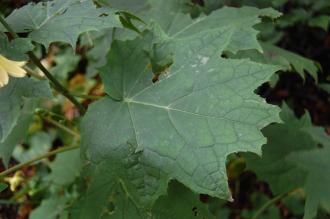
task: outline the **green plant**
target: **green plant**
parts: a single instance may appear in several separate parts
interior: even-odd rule
[[[256,93],[261,84],[270,82],[276,73],[288,71],[299,73],[305,79],[305,70],[317,81],[320,68],[315,62],[274,45],[275,41],[266,37],[267,30],[282,14],[273,8],[239,7],[224,7],[216,10],[221,4],[205,1],[206,6],[183,0],[160,1],[156,0],[125,1],[105,0],[54,0],[40,3],[30,3],[14,11],[5,18],[0,17],[0,55],[9,61],[0,61],[0,109],[0,156],[7,169],[0,173],[0,190],[7,191],[6,184],[15,192],[10,199],[3,200],[5,204],[15,203],[36,207],[28,216],[32,218],[210,218],[229,217],[229,210],[223,205],[237,198],[240,177],[246,169],[254,172],[259,179],[268,182],[273,198],[259,192],[250,195],[252,209],[239,211],[242,218],[278,218],[282,214],[274,205],[281,200],[286,206],[306,200],[304,218],[308,219],[330,212],[329,176],[321,173],[330,165],[329,138],[322,129],[313,126],[308,114],[298,120],[286,104],[281,107],[269,104]],[[283,6],[275,0],[269,5],[259,5],[258,1],[250,1],[256,6]],[[28,76],[15,79],[17,68]],[[292,210],[293,217],[301,217],[302,212]],[[236,183],[236,189],[229,187],[228,180]],[[20,163],[12,166],[11,158]],[[4,78],[8,73],[10,77],[6,84]],[[82,69],[87,73],[76,75]],[[32,164],[36,165],[35,169],[28,168]],[[22,68],[22,62],[28,63]]]

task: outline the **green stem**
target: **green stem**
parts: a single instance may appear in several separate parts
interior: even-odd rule
[[[69,93],[69,91],[59,82],[58,82],[56,78],[52,76],[52,75],[42,64],[35,54],[31,51],[27,53],[29,54],[28,55],[31,60],[45,75],[48,79],[52,82],[54,89],[63,95],[73,103],[79,110],[81,114],[84,114],[86,111],[83,105]],[[19,38],[19,37],[1,15],[0,17],[0,22],[14,38]]]
[[[19,36],[17,34],[5,20],[2,16],[0,16],[0,20],[1,24],[5,27],[12,36],[14,38],[19,38]]]
[[[274,198],[265,203],[254,215],[251,219],[257,219],[261,216],[264,211],[265,211],[270,207],[282,199],[290,195],[296,191],[297,190],[294,190],[287,192],[274,197]]]
[[[57,148],[59,149],[54,150],[42,155],[38,156],[37,157],[23,163],[21,163],[10,168],[0,173],[0,179],[1,179],[9,174],[10,174],[17,171],[18,170],[30,165],[45,158],[47,158],[54,155],[79,148],[79,144],[78,146],[76,145],[77,146],[72,146]]]
[[[79,110],[81,114],[83,114],[87,111],[86,110],[82,104],[73,96],[72,96],[66,88],[59,82],[58,82],[56,78],[52,76],[52,74],[45,68],[37,57],[36,57],[34,53],[30,51],[28,54],[31,60],[45,75],[52,83],[55,90],[56,90],[63,95],[73,103]]]
[[[71,135],[77,139],[81,138],[80,137],[80,134],[74,131],[60,123],[48,117],[42,117],[44,120],[64,131]]]
[[[63,120],[67,121],[65,117],[64,116],[53,112],[43,108],[37,108],[36,110],[35,108],[35,113],[41,117],[49,116],[53,118],[55,118],[59,120]]]

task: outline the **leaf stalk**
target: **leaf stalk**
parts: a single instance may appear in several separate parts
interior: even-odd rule
[[[277,196],[276,196],[267,202],[259,209],[257,211],[251,219],[257,219],[261,216],[264,211],[265,211],[270,207],[282,199],[296,192],[298,190],[291,190],[291,191],[281,194]]]
[[[76,146],[71,146],[63,147],[56,149],[45,154],[38,156],[37,157],[25,162],[21,163],[10,168],[0,173],[0,179],[1,179],[9,174],[10,174],[16,171],[32,164],[45,158],[47,158],[54,155],[68,151],[77,149],[81,146],[78,145],[74,145]]]

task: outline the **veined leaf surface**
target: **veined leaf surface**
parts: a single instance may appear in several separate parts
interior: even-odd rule
[[[175,60],[169,71],[155,85],[151,81],[152,75],[148,66],[148,58],[141,48],[144,42],[139,39],[123,42],[115,41],[108,56],[108,64],[100,70],[109,96],[91,105],[82,123],[82,148],[87,150],[91,160],[96,163],[107,163],[110,171],[106,173],[119,180],[137,205],[150,206],[161,194],[165,193],[168,181],[175,178],[194,191],[226,199],[232,199],[228,188],[225,167],[227,155],[239,151],[260,152],[260,146],[267,141],[259,130],[271,122],[279,120],[277,115],[278,109],[265,103],[263,99],[254,93],[255,89],[269,78],[279,67],[254,63],[247,60],[230,60],[219,57],[231,42],[234,30],[228,25],[211,30],[202,28],[193,34],[179,36],[173,39]]]

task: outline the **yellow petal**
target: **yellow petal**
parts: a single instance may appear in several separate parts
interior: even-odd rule
[[[9,80],[8,74],[7,73],[3,67],[1,65],[0,68],[0,88],[3,87],[8,84]]]
[[[16,65],[20,67],[24,67],[22,66],[26,65],[27,62],[23,61],[12,61],[11,59],[11,63],[12,62]]]
[[[24,61],[16,61],[10,60],[1,55],[0,56],[0,60],[1,58],[7,60],[20,67],[22,67],[28,62]]]
[[[6,58],[2,56],[0,56],[0,66],[5,69],[6,72],[10,75],[14,77],[23,77],[27,74],[25,70],[20,67],[19,65],[23,64],[23,62],[17,62],[9,60]]]

